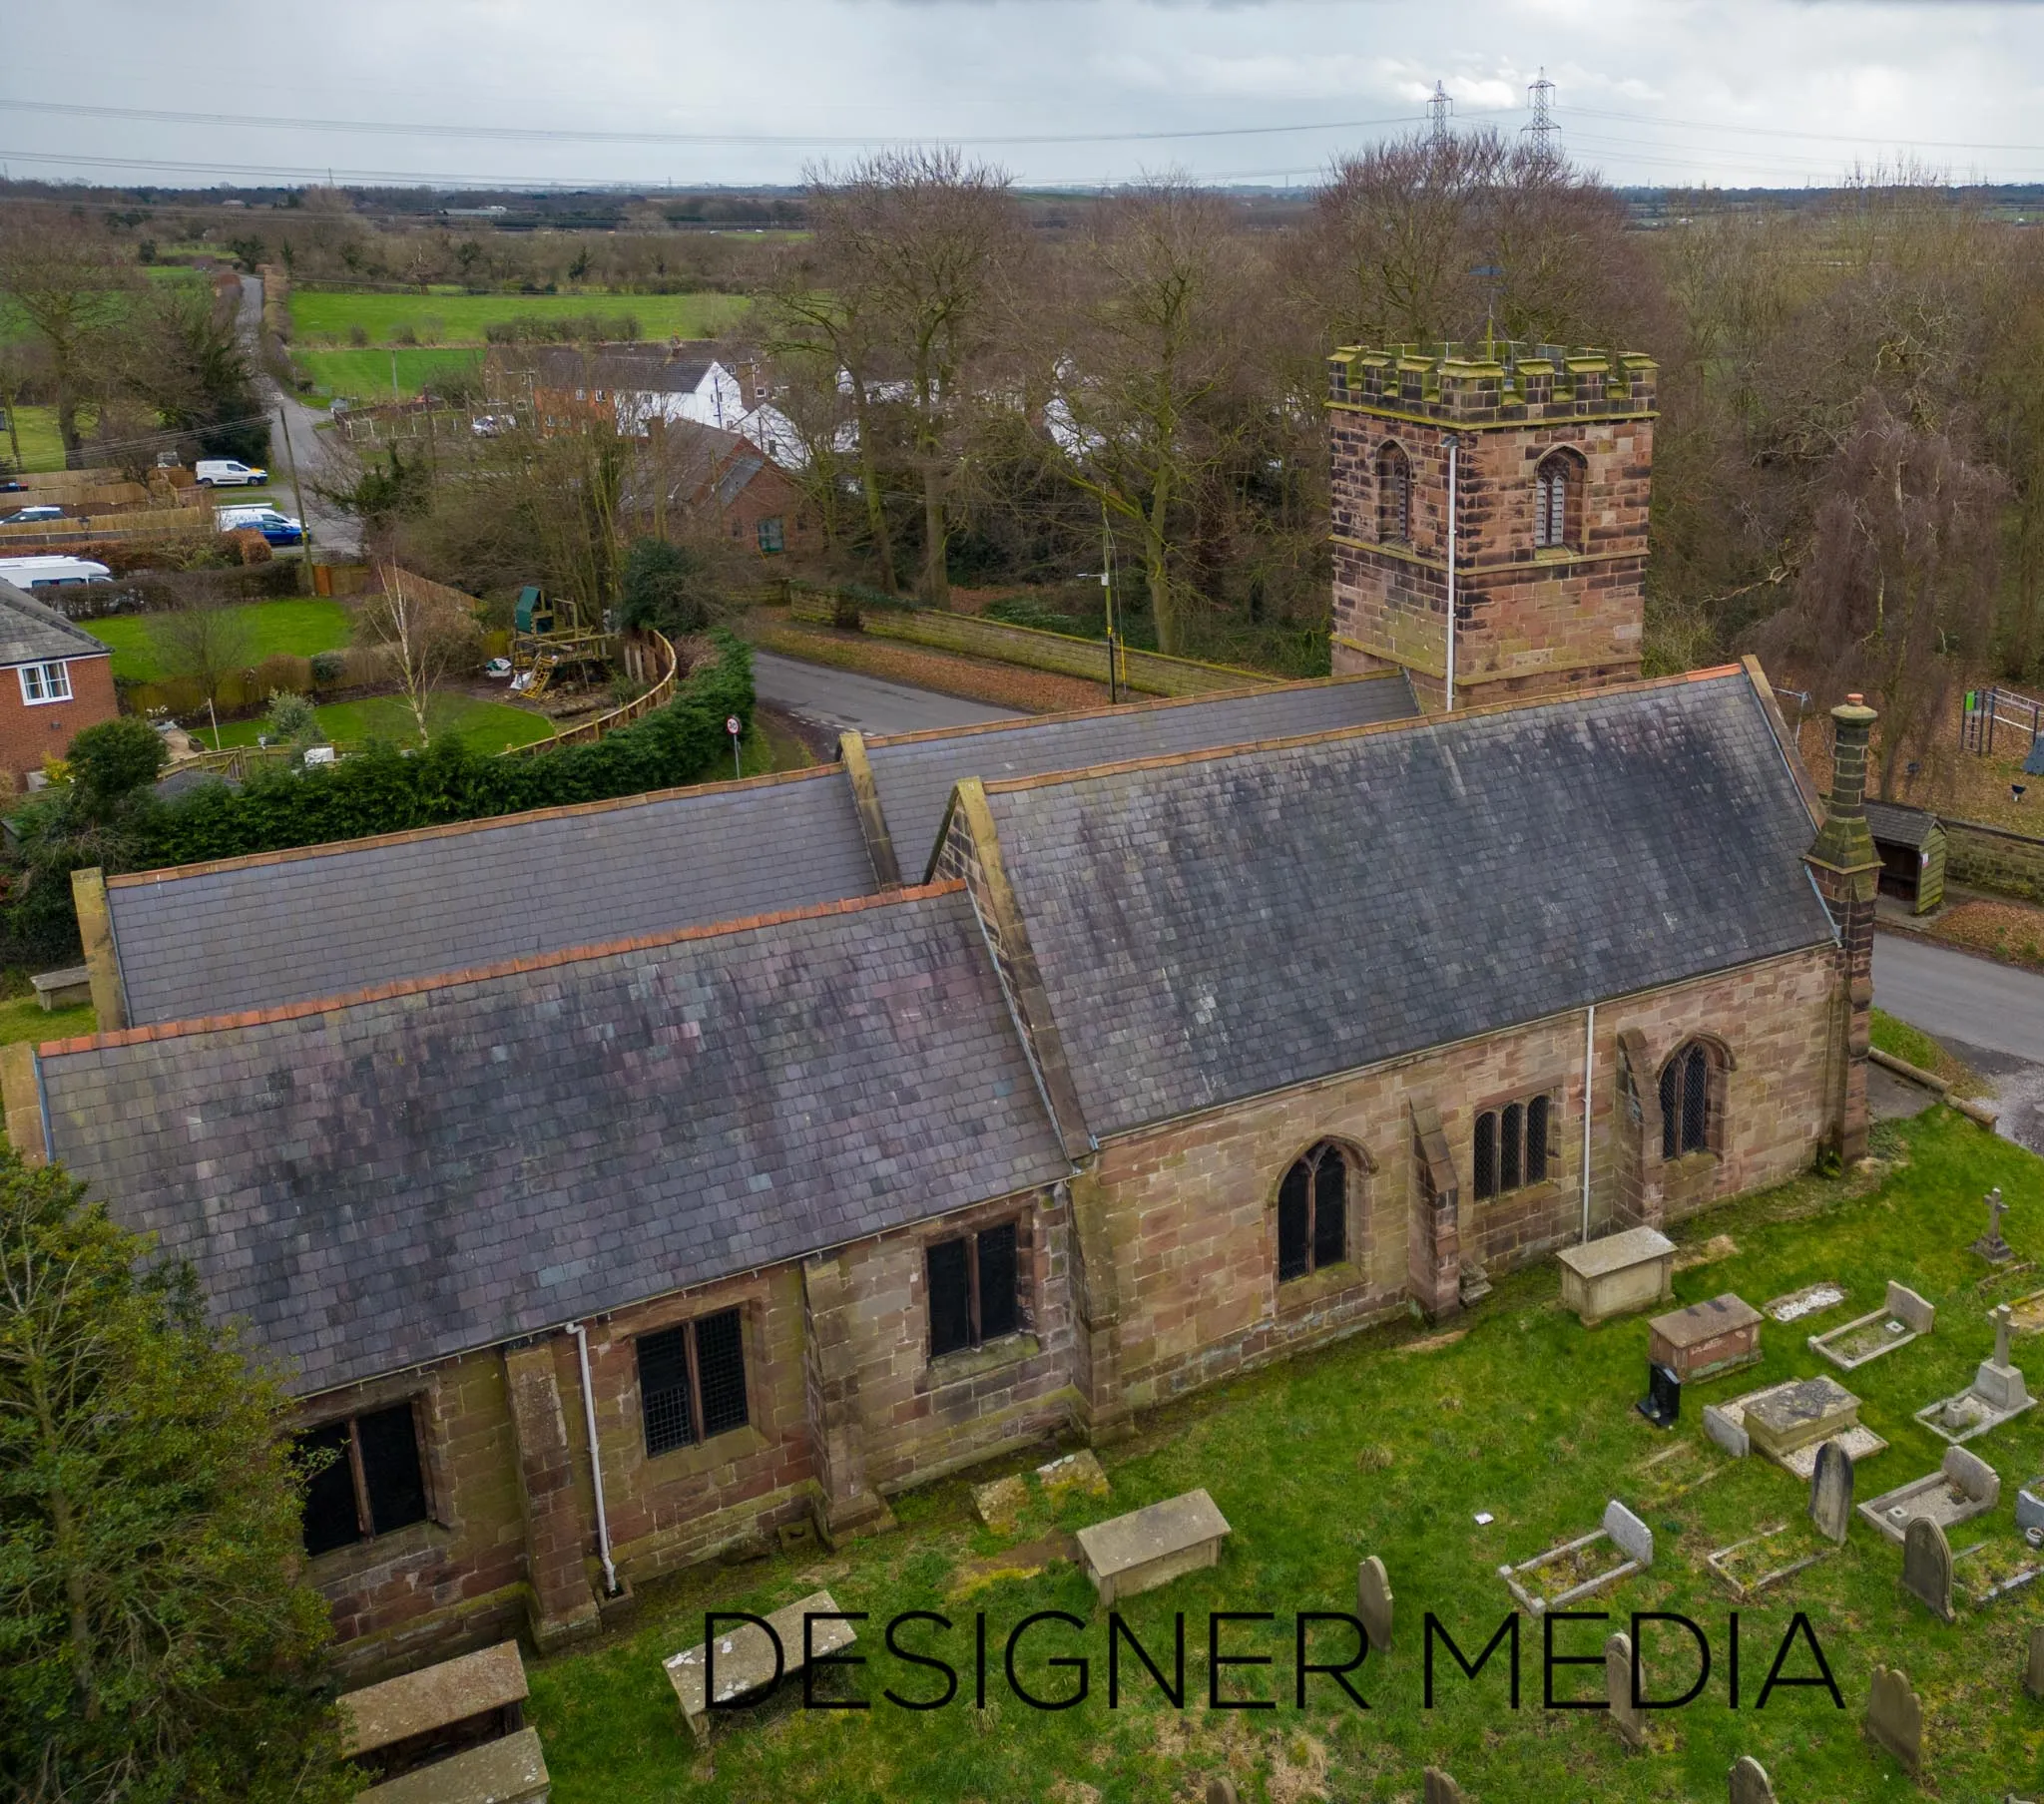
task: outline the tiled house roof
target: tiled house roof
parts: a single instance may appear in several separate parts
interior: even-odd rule
[[[334,1003],[63,1044],[40,1055],[53,1156],[196,1269],[216,1310],[248,1319],[260,1343],[297,1365],[291,1388],[306,1394],[540,1329],[1052,1180],[1066,1172],[964,894],[938,888],[625,950],[571,956]]]
[[[1039,776],[1146,757],[1194,751],[1409,717],[1417,710],[1402,675],[1284,685],[1221,695],[903,735],[868,737],[866,751],[902,876],[911,883],[926,873],[954,784],[967,777],[995,780]]]
[[[380,984],[625,938],[791,910],[873,891],[876,881],[842,772],[824,769],[779,779],[666,792],[110,880],[107,897],[132,1024],[143,1025],[343,995]]]
[[[1923,810],[1903,805],[1868,800],[1862,803],[1869,831],[1873,839],[1921,849],[1939,827],[1935,816]]]
[[[111,656],[108,646],[70,623],[63,615],[11,583],[0,580],[0,668],[40,662]]]
[[[1041,781],[987,794],[1005,862],[1091,1130],[1112,1132],[1829,940],[1831,924],[1800,863],[1809,818],[1750,677],[1738,672],[1536,705],[1431,719],[1333,738]]]

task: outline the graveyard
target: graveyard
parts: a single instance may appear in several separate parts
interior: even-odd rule
[[[2044,1162],[1941,1110],[1878,1129],[1869,1170],[1799,1181],[1693,1219],[1676,1231],[1674,1295],[1587,1327],[1564,1304],[1555,1260],[1503,1278],[1479,1306],[1448,1325],[1402,1322],[1179,1401],[1099,1452],[1107,1493],[1084,1458],[1035,1477],[1050,1448],[894,1498],[898,1530],[872,1539],[752,1551],[642,1586],[634,1611],[594,1647],[532,1663],[530,1708],[562,1804],[672,1798],[1152,1804],[1227,1795],[1270,1804],[1420,1798],[1426,1767],[1451,1776],[1466,1799],[1720,1800],[1741,1757],[1759,1762],[1780,1801],[2032,1797],[2044,1768],[2044,1702],[2023,1689],[2032,1631],[2044,1625],[2044,1563],[2017,1521],[2044,1522],[2044,1411],[2010,1411],[2010,1371],[2044,1379]],[[813,1667],[765,1700],[702,1719],[703,1679],[677,1658],[704,1643],[705,1610],[783,1611],[814,1596],[865,1619],[816,1626]],[[1692,1703],[1666,1710],[1598,1709],[1606,1694],[1606,1646],[1637,1611],[1688,1616],[1711,1649],[1711,1672]],[[1649,1620],[1638,1631],[1647,1699],[1679,1698],[1698,1679],[1698,1640],[1681,1624]],[[1506,1643],[1472,1680],[1435,1636],[1432,1708],[1424,1696],[1429,1613],[1469,1664],[1517,1610],[1520,1698],[1511,1708]],[[1358,1611],[1358,1566],[1374,1559],[1367,1613],[1391,1642],[1345,1672],[1366,1711],[1328,1674],[1358,1653],[1354,1629],[1301,1614]],[[1958,1446],[1919,1417],[1985,1383],[1997,1422]],[[1650,1346],[1688,1368],[1669,1428],[1648,1419]],[[1744,1398],[1775,1450],[1727,1431],[1723,1406]],[[1111,1608],[1157,1671],[1119,1640],[1116,1706],[1108,1707]],[[1185,1618],[1185,1707],[1167,1698],[1179,1613]],[[1996,1186],[2005,1259],[1978,1250]],[[1653,1331],[1650,1319],[1727,1296],[1744,1300]],[[1828,1440],[1864,1430],[1848,1485]],[[985,1613],[985,1708],[976,1707],[975,1633]],[[1318,1666],[1296,1707],[1297,1634]],[[1220,1648],[1222,1701],[1273,1707],[1213,1708],[1209,1652]],[[1901,1532],[1892,1498],[1938,1525]],[[1844,1359],[1807,1344],[1844,1328]]]

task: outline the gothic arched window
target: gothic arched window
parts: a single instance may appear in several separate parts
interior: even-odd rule
[[[1537,549],[1575,548],[1580,546],[1582,491],[1585,474],[1580,459],[1566,450],[1556,450],[1543,459],[1537,467],[1533,541]]]
[[[1693,1151],[1713,1149],[1718,1137],[1720,1104],[1713,1094],[1714,1062],[1705,1043],[1693,1040],[1678,1048],[1660,1071],[1659,1095],[1662,1117],[1662,1156],[1669,1160]]]
[[[1411,475],[1409,459],[1398,445],[1387,442],[1379,452],[1376,465],[1378,508],[1378,539],[1383,542],[1403,544],[1409,542],[1411,535]]]
[[[1341,1262],[1347,1255],[1348,1158],[1336,1144],[1323,1141],[1293,1161],[1280,1184],[1278,1203],[1278,1277],[1280,1281],[1302,1277],[1321,1267]]]

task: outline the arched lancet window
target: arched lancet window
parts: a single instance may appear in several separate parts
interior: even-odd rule
[[[1347,1258],[1348,1157],[1332,1142],[1320,1142],[1292,1163],[1279,1186],[1278,1209],[1278,1275],[1280,1281],[1298,1278]]]
[[[1692,1041],[1677,1049],[1662,1069],[1658,1086],[1662,1118],[1662,1157],[1672,1159],[1692,1151],[1712,1149],[1716,1137],[1715,1103],[1713,1095],[1713,1060],[1704,1043]]]
[[[1387,442],[1379,452],[1376,465],[1378,505],[1378,537],[1380,541],[1401,544],[1409,542],[1411,534],[1411,476],[1409,460],[1398,445]]]
[[[1534,525],[1534,544],[1539,550],[1578,546],[1580,538],[1581,499],[1584,475],[1580,459],[1564,449],[1550,453],[1537,467]]]
[[[1481,1112],[1475,1120],[1471,1183],[1476,1199],[1488,1199],[1527,1185],[1548,1181],[1551,1099],[1544,1094]]]

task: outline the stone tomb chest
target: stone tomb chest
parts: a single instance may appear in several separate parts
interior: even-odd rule
[[[1673,1369],[1685,1383],[1706,1379],[1755,1362],[1761,1358],[1760,1335],[1763,1315],[1736,1295],[1730,1293],[1650,1320],[1650,1361]]]
[[[1858,1399],[1829,1377],[1817,1376],[1780,1387],[1758,1398],[1745,1409],[1745,1428],[1754,1446],[1777,1460],[1857,1426]]]
[[[1642,1226],[1564,1249],[1557,1256],[1561,1269],[1561,1296],[1564,1307],[1573,1309],[1586,1327],[1614,1316],[1647,1307],[1671,1298],[1674,1243],[1656,1229]]]
[[[1233,1531],[1204,1488],[1083,1529],[1077,1535],[1086,1570],[1103,1604],[1157,1587],[1184,1574],[1219,1564],[1222,1541]]]

